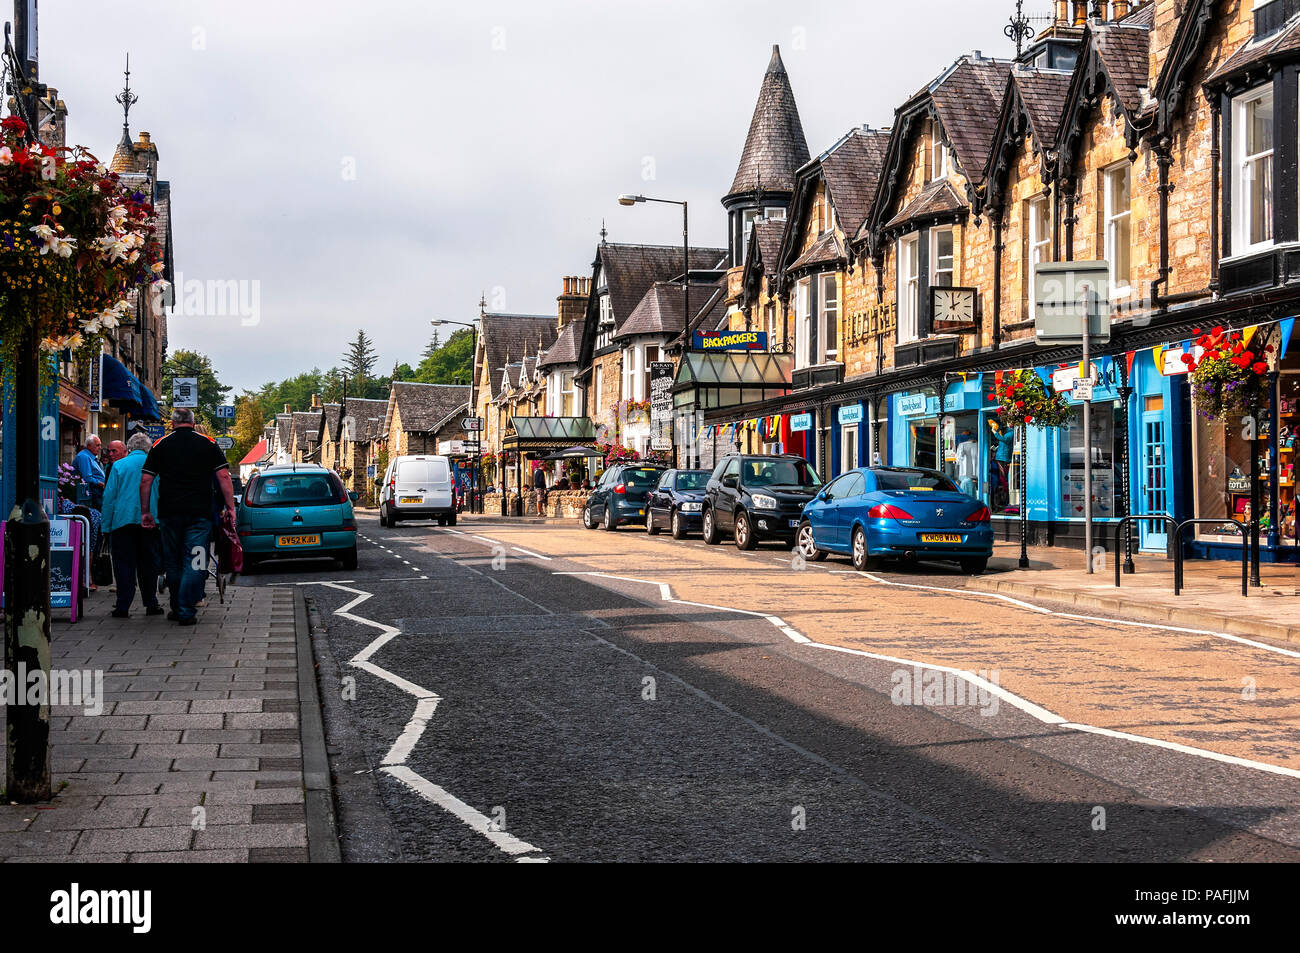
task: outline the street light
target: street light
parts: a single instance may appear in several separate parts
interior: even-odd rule
[[[475,407],[474,400],[474,382],[477,357],[477,322],[465,322],[443,319],[431,319],[430,324],[435,327],[447,325],[456,325],[469,328],[472,333],[472,356],[469,386],[470,390],[467,404],[470,416],[474,416]],[[475,513],[475,498],[478,497],[479,505],[478,512],[482,512],[482,498],[480,482],[481,431],[475,434],[475,444],[480,448],[473,457],[472,487],[470,512]]]
[[[694,323],[691,318],[689,303],[689,244],[688,203],[684,201],[672,200],[650,197],[638,194],[625,193],[619,195],[617,201],[621,206],[630,207],[640,203],[651,202],[680,205],[683,210],[683,263],[682,284],[683,288],[684,326],[687,340],[686,348],[691,349],[693,341]]]

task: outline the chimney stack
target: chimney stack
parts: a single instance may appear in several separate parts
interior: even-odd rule
[[[321,409],[321,396],[317,393],[313,393],[311,397],[311,409]]]
[[[557,328],[561,329],[566,325],[585,316],[590,287],[590,277],[568,276],[563,279],[562,293],[557,299]]]
[[[292,412],[291,405],[288,403],[284,403],[284,414],[291,414]]]
[[[1112,18],[1118,21],[1129,14],[1131,6],[1130,0],[1114,0],[1111,4],[1112,12]]]

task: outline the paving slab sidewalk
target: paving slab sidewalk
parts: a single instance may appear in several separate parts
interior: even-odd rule
[[[112,619],[107,592],[90,600],[87,614],[75,625],[56,619],[52,634],[52,669],[103,671],[103,711],[88,715],[79,707],[56,707],[52,719],[52,780],[57,793],[47,805],[0,804],[0,860],[7,862],[221,862],[338,860],[338,851],[305,604],[298,587],[228,587],[224,605],[212,590],[195,626],[184,628],[137,608],[127,620]]]
[[[1260,563],[1261,587],[1249,587],[1247,597],[1242,597],[1239,561],[1185,560],[1183,594],[1173,595],[1173,560],[1158,556],[1134,555],[1135,573],[1121,575],[1121,587],[1114,587],[1114,566],[1108,553],[1103,570],[1088,576],[1082,551],[1054,547],[1029,547],[1030,568],[1018,569],[1019,543],[997,543],[987,574],[967,580],[967,588],[1069,604],[1084,610],[1099,610],[1142,621],[1155,621],[1201,629],[1212,629],[1239,635],[1300,643],[1300,568],[1294,564]]]

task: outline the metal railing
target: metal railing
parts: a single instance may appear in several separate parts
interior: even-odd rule
[[[1179,521],[1167,514],[1132,514],[1122,518],[1116,523],[1113,536],[1112,551],[1118,553],[1121,532],[1129,523],[1147,521],[1163,521],[1167,529],[1173,526],[1171,535],[1174,563],[1174,595],[1180,595],[1184,585],[1184,558],[1182,542],[1183,530],[1190,525],[1207,524],[1220,525],[1230,522],[1237,527],[1243,539],[1241,593],[1243,597],[1248,596],[1248,577],[1249,555],[1247,542],[1249,538],[1247,525],[1238,520],[1227,518],[1195,518]],[[1114,586],[1121,587],[1121,561],[1116,557]]]

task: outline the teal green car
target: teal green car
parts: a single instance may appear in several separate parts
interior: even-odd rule
[[[297,464],[269,466],[250,480],[237,509],[237,530],[244,553],[244,573],[254,571],[261,562],[270,559],[334,558],[341,561],[345,570],[356,570],[358,561],[356,523],[353,506],[357,495],[346,490],[337,474],[319,465]]]

